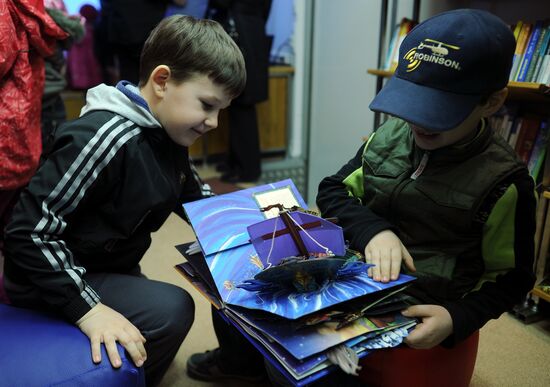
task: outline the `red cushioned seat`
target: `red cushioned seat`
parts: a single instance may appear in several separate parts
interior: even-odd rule
[[[375,350],[360,361],[362,368],[359,376],[361,380],[369,386],[398,387],[419,387],[432,386],[463,387],[468,386],[472,377],[477,355],[479,332],[477,331],[468,338],[451,349],[440,346],[431,349],[423,350],[413,349],[404,345],[396,348]]]

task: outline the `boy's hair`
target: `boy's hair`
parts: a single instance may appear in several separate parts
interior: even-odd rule
[[[154,69],[161,64],[170,67],[172,79],[179,83],[186,81],[197,75],[206,75],[215,83],[223,86],[232,98],[236,97],[243,91],[246,81],[246,73],[244,59],[239,47],[217,22],[204,19],[196,19],[190,16],[174,15],[163,20],[153,29],[143,47],[140,60],[140,85],[145,85]]]
[[[395,74],[370,104],[372,110],[396,116],[408,122],[432,131],[443,131],[452,130],[465,120],[478,105],[488,99],[493,93],[506,87],[510,73],[516,43],[511,29],[499,18],[485,11],[472,9],[460,9],[439,14],[426,20],[417,26],[406,36],[399,49],[399,60]]]

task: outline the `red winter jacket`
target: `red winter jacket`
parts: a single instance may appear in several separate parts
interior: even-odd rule
[[[41,102],[44,84],[44,58],[53,54],[57,40],[65,39],[68,35],[45,13],[43,0],[1,0],[0,5],[0,190],[10,190],[26,185],[37,167],[41,150],[41,130],[40,126]]]

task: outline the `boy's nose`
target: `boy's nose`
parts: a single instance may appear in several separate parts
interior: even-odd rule
[[[215,114],[210,116],[205,120],[205,124],[208,128],[213,129],[217,127],[218,125],[218,116],[219,115]]]

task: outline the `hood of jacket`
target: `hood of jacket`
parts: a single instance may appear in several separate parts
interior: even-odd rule
[[[86,103],[81,111],[80,116],[90,112],[99,110],[104,111],[109,111],[126,118],[140,126],[149,128],[162,127],[159,121],[154,117],[149,108],[147,103],[140,93],[138,88],[134,85],[127,81],[120,81],[115,87],[102,84],[91,89],[89,89],[86,95]]]

